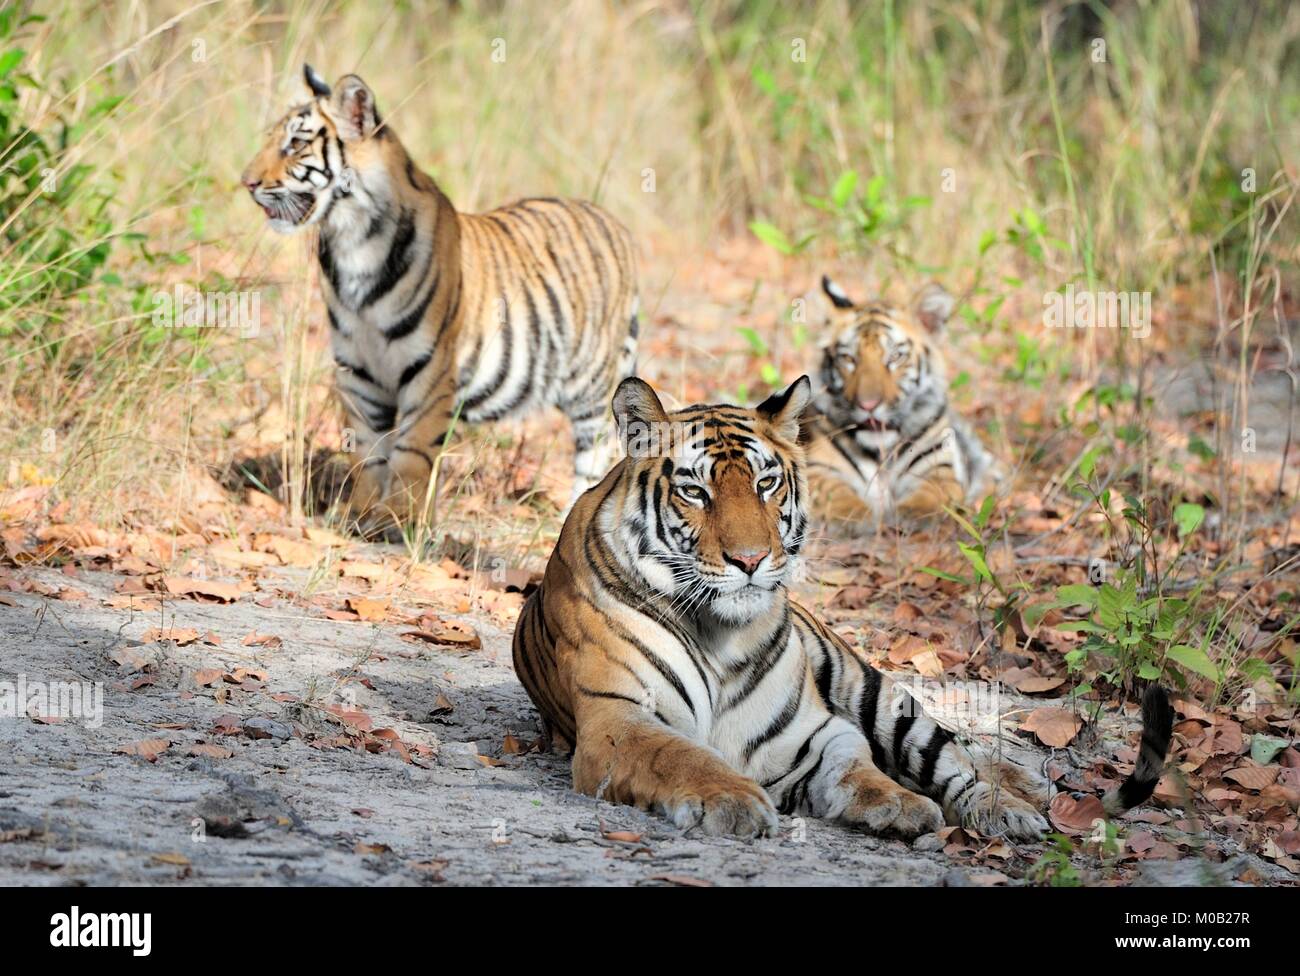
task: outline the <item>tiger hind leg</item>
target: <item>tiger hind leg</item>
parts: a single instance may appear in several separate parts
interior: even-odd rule
[[[566,512],[570,509],[580,496],[602,479],[614,462],[614,448],[615,438],[606,417],[606,409],[602,403],[599,412],[571,419],[574,441],[573,485]]]

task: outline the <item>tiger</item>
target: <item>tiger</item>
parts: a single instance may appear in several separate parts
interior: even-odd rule
[[[799,433],[813,393],[806,375],[751,409],[728,405],[696,405],[668,413],[651,386],[636,376],[621,381],[611,402],[624,455],[599,484],[583,494],[567,518],[539,585],[522,607],[511,644],[515,672],[541,716],[543,742],[571,754],[572,785],[578,792],[656,812],[684,830],[752,837],[776,832],[779,814],[808,814],[872,832],[911,838],[959,822],[1019,840],[1036,840],[1048,827],[1042,811],[1053,791],[1039,771],[966,749],[956,735],[927,715],[907,689],[880,672],[824,622],[789,596],[809,527],[806,461]],[[1132,775],[1104,799],[1105,810],[1118,812],[1148,799],[1162,770],[1173,726],[1167,694],[1154,683],[1147,695],[1140,758]]]
[[[309,64],[303,67],[310,98],[279,119],[240,179],[275,231],[287,233],[318,227],[317,255],[336,371],[336,386],[352,436],[352,512],[403,521],[425,512],[426,491],[440,451],[455,423],[493,421],[552,405],[568,416],[574,434],[573,499],[599,480],[613,460],[605,428],[607,400],[617,381],[633,373],[640,325],[635,252],[630,233],[608,213],[581,199],[529,198],[482,214],[459,213],[431,176],[417,166],[392,128],[381,120],[373,92],[357,74],[344,75],[332,88]]]
[[[949,506],[973,502],[1003,478],[1002,468],[949,403],[946,360],[939,340],[956,301],[937,283],[930,283],[916,296],[912,313],[878,301],[860,307],[826,275],[821,284],[831,304],[830,323],[834,331],[822,350],[814,408],[815,419],[806,429],[814,512],[828,527],[853,533],[889,523],[923,520],[940,514]]]

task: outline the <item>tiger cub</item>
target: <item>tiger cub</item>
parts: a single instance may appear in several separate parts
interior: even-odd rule
[[[571,750],[573,782],[579,792],[656,811],[683,828],[698,827],[708,834],[768,835],[777,828],[777,813],[803,813],[907,838],[960,822],[1027,841],[1048,828],[1041,811],[1051,790],[1036,774],[986,756],[974,761],[952,733],[934,722],[903,687],[892,682],[787,593],[808,525],[804,454],[798,443],[802,416],[811,399],[810,382],[803,377],[756,408],[694,406],[668,414],[648,384],[634,377],[620,383],[612,404],[628,454],[570,512],[543,578],[522,609],[512,642],[515,671],[540,712],[549,742]],[[1161,771],[1171,734],[1172,710],[1163,691],[1154,686],[1148,697],[1140,758],[1133,776],[1103,801],[1112,813],[1149,798]]]
[[[1000,476],[999,466],[949,404],[946,365],[939,338],[954,307],[954,299],[937,284],[928,285],[917,297],[913,314],[880,302],[858,307],[839,286],[825,276],[821,284],[831,302],[833,335],[822,352],[814,419],[806,433],[814,514],[834,527],[851,530],[880,526],[881,522],[914,519],[940,514],[947,505],[977,500]]]
[[[629,233],[607,213],[584,201],[530,198],[483,214],[458,213],[431,177],[418,168],[391,127],[382,122],[371,89],[356,75],[346,75],[332,89],[306,64],[303,72],[312,97],[278,121],[241,179],[277,232],[319,227],[317,251],[337,373],[337,389],[355,435],[353,511],[406,519],[422,510],[436,456],[455,421],[491,421],[553,404],[569,417],[574,435],[574,499],[606,471],[612,455],[602,437],[608,396],[616,383],[633,371],[639,325],[635,254]]]

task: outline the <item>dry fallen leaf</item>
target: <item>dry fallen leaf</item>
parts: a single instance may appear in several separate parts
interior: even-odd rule
[[[219,602],[228,603],[237,601],[244,591],[238,585],[219,581],[169,576],[163,578],[163,585],[167,592],[176,596],[187,596],[210,599]]]
[[[1033,675],[1024,678],[1014,685],[1017,690],[1026,694],[1040,694],[1057,689],[1064,684],[1065,679],[1061,677],[1052,677]]]
[[[1071,712],[1057,708],[1045,707],[1034,710],[1021,725],[1021,731],[1032,732],[1045,744],[1054,748],[1063,748],[1071,742],[1082,727],[1082,721]]]
[[[650,877],[649,880],[656,881],[660,881],[677,886],[692,887],[714,887],[713,882],[707,880],[685,875],[677,874],[658,874]]]
[[[1105,818],[1105,814],[1100,798],[1093,795],[1086,795],[1077,799],[1066,793],[1059,793],[1052,799],[1049,810],[1049,816],[1053,824],[1063,831],[1077,834],[1091,831],[1096,820]]]
[[[144,633],[141,638],[146,644],[153,643],[171,642],[179,646],[184,646],[199,640],[199,634],[197,630],[190,628],[152,628]]]
[[[155,762],[159,756],[170,748],[170,740],[158,738],[141,740],[123,745],[113,750],[116,754],[132,755],[139,756],[151,762]]]
[[[215,759],[224,759],[233,757],[234,751],[226,747],[204,743],[198,743],[190,746],[187,750],[187,756],[200,756]]]
[[[1255,765],[1244,765],[1223,774],[1225,779],[1232,781],[1246,789],[1258,791],[1272,785],[1277,779],[1279,772],[1279,768],[1275,766],[1262,767]]]
[[[481,641],[477,634],[472,630],[462,625],[456,624],[447,624],[436,630],[416,630],[404,632],[401,636],[408,639],[415,639],[443,645],[456,646],[469,650],[481,648]]]
[[[209,668],[200,670],[195,673],[194,680],[196,686],[201,687],[209,686],[220,682],[224,676],[224,672],[219,669]]]
[[[280,637],[272,635],[259,634],[255,631],[248,634],[240,643],[244,646],[262,646],[271,649],[277,649],[281,647],[283,642]]]
[[[363,598],[359,597],[349,597],[346,602],[348,608],[355,613],[360,620],[371,622],[381,622],[385,620],[390,604],[389,600]]]
[[[923,677],[932,678],[938,678],[944,674],[944,665],[933,649],[927,648],[911,658],[911,664]]]

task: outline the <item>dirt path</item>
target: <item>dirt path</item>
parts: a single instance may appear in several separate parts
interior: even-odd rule
[[[0,883],[405,884],[641,884],[690,879],[722,884],[936,884],[965,878],[944,857],[815,822],[783,821],[784,837],[754,843],[685,837],[661,819],[573,794],[565,759],[547,754],[500,755],[507,733],[526,740],[535,734],[534,713],[510,668],[509,635],[474,621],[485,646],[472,654],[402,640],[396,625],[339,624],[285,604],[263,609],[246,598],[232,604],[168,603],[164,615],[101,608],[117,577],[84,573],[76,582],[92,599],[75,603],[18,594],[0,610],[0,638],[8,679],[103,682],[103,722],[97,729],[76,718],[48,725],[23,717],[0,722],[0,746],[12,759],[0,766],[0,836],[14,831],[12,842],[0,844]],[[358,680],[326,698],[370,715],[376,728],[393,727],[407,744],[430,746],[434,755],[407,764],[397,753],[314,747],[293,732],[301,713],[270,695],[322,695],[355,666]],[[221,681],[230,698],[218,703],[211,688],[195,689],[198,671],[265,670],[265,688],[247,691]],[[147,629],[160,626],[223,635],[222,646],[141,642]],[[171,744],[155,761],[113,752],[130,743],[162,737]],[[282,638],[279,648],[241,646],[242,635],[253,632]],[[228,759],[186,755],[200,741],[234,751]],[[212,734],[214,726],[231,715],[254,724],[232,734]],[[452,706],[447,714],[430,715],[440,692]],[[638,843],[606,837],[615,831],[645,835]],[[150,660],[146,671],[132,667],[139,654]],[[143,673],[155,680],[131,691]],[[57,584],[58,573],[38,577]]]
[[[0,884],[473,884],[960,885],[1007,881],[990,868],[947,858],[935,834],[909,844],[872,838],[817,821],[783,817],[781,837],[755,842],[685,836],[660,818],[574,794],[565,758],[533,752],[511,755],[509,743],[531,743],[537,734],[535,713],[512,672],[508,633],[476,616],[471,622],[484,646],[468,653],[400,637],[410,626],[335,622],[294,596],[310,590],[307,572],[282,569],[261,574],[255,592],[225,605],[171,599],[150,612],[107,608],[122,575],[84,571],[73,580],[48,569],[30,574],[49,591],[72,582],[83,594],[72,600],[15,592],[0,601],[2,680],[101,682],[103,715],[48,722],[26,716],[0,720],[0,748],[11,758],[0,766]],[[1143,879],[1162,884],[1229,880],[1245,866],[1236,858],[1220,866],[1193,859],[1145,864]],[[154,760],[118,751],[153,739]],[[371,728],[365,736],[343,725],[325,706]],[[187,643],[154,639],[159,627]],[[411,762],[387,745],[399,738]]]

